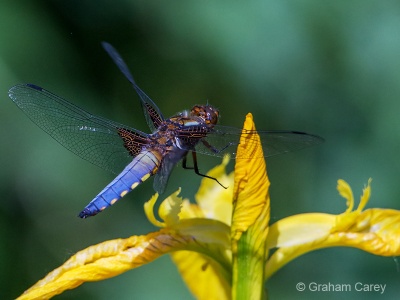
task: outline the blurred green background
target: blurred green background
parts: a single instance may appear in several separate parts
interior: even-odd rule
[[[99,191],[113,179],[112,175],[76,157],[35,126],[8,98],[7,91],[12,85],[23,82],[35,83],[94,113],[147,131],[137,96],[99,44],[103,40],[112,43],[125,58],[140,86],[159,106],[166,116],[207,101],[221,109],[221,124],[241,127],[247,112],[252,112],[258,129],[290,129],[310,132],[323,136],[327,141],[321,146],[268,159],[268,170],[271,181],[271,222],[293,214],[308,212],[342,213],[346,202],[336,193],[336,180],[341,177],[349,182],[357,199],[369,177],[373,178],[371,199],[368,206],[400,209],[399,161],[400,137],[400,1],[253,1],[247,2],[217,1],[67,1],[21,1],[3,0],[0,5],[0,89],[1,93],[0,126],[1,147],[0,164],[0,299],[13,299],[77,251],[98,242],[155,230],[144,217],[142,205],[153,193],[151,179],[112,208],[94,218],[82,220],[75,216]],[[341,297],[355,299],[392,299],[400,293],[400,265],[395,258],[376,257],[356,249],[332,248],[311,253],[297,259],[280,270],[266,285],[271,299],[337,299],[338,293],[296,292],[296,282],[353,284],[357,282],[386,284],[385,293],[363,292],[340,293]],[[163,257],[153,263],[106,281],[85,284],[61,295],[57,299],[192,299],[169,258]],[[201,178],[178,167],[173,172],[166,195],[182,186],[183,195],[192,199]],[[199,157],[201,168],[205,171],[220,162],[218,158]]]

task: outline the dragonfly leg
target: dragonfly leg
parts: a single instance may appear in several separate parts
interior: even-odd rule
[[[186,154],[183,158],[182,163],[182,167],[185,169],[195,169],[192,167],[188,167],[187,164],[187,156]]]
[[[228,143],[227,145],[220,149],[215,148],[215,147],[205,140],[203,139],[201,140],[203,144],[203,145],[209,149],[213,152],[215,153],[219,153],[223,151],[229,147],[233,145],[233,143]]]
[[[192,154],[194,167],[186,167],[186,155],[185,158],[183,160],[183,167],[186,169],[194,169],[195,173],[200,176],[208,178],[214,180],[222,187],[226,189],[228,188],[226,187],[219,182],[218,179],[215,178],[201,173],[199,171],[197,161],[197,155],[195,151],[192,151]]]

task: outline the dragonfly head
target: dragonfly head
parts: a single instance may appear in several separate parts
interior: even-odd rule
[[[208,105],[195,105],[191,110],[190,114],[193,116],[201,118],[208,125],[216,125],[218,121],[219,116],[219,112],[215,107]]]

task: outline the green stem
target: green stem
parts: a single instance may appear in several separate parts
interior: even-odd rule
[[[232,249],[236,249],[233,256],[233,275],[232,298],[236,300],[261,299],[265,299],[266,296],[264,292],[264,274],[266,255],[266,239],[268,231],[266,214],[269,213],[269,207],[266,205],[254,224],[245,232],[241,236],[237,243],[233,242],[235,244]]]

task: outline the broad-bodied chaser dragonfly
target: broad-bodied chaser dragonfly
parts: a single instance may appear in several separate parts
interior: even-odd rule
[[[82,158],[102,168],[119,175],[108,185],[80,212],[79,217],[84,218],[95,215],[116,202],[148,178],[154,174],[154,189],[161,194],[164,190],[171,172],[178,161],[183,160],[183,168],[194,169],[196,174],[216,180],[199,172],[196,153],[221,156],[229,152],[233,159],[243,129],[217,125],[219,111],[211,105],[196,105],[190,110],[185,110],[170,118],[166,119],[153,101],[137,85],[126,64],[116,50],[109,44],[104,42],[102,45],[121,71],[133,86],[139,96],[146,121],[152,132],[147,134],[136,129],[93,115],[48,91],[33,84],[19,84],[9,89],[9,96],[15,103],[30,119],[62,145]],[[266,157],[284,153],[321,143],[323,139],[317,136],[295,131],[257,131],[261,138]],[[189,152],[193,153],[193,168],[186,167],[186,157]],[[245,134],[255,134],[248,130]]]

